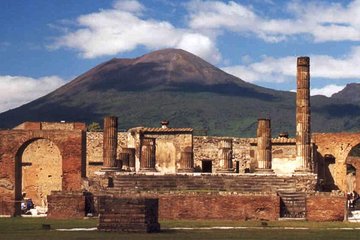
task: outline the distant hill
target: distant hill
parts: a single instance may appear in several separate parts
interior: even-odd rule
[[[210,135],[254,136],[256,131],[257,118],[268,117],[272,119],[273,137],[282,131],[287,131],[293,135],[295,131],[295,93],[274,90],[261,87],[248,83],[236,77],[226,73],[198,57],[185,51],[177,49],[166,49],[153,52],[134,59],[113,59],[97,66],[81,75],[62,87],[47,95],[15,109],[0,114],[0,128],[10,128],[24,121],[81,121],[89,123],[95,121],[101,123],[105,115],[113,114],[119,116],[119,128],[125,129],[137,126],[159,126],[159,122],[164,119],[170,120],[170,127],[192,127],[196,129],[208,129]],[[314,96],[312,100],[312,131],[360,131],[360,105],[351,102],[343,101],[336,96],[329,98],[322,96]]]
[[[359,104],[360,102],[360,83],[349,83],[351,84],[347,84],[345,88],[339,92],[332,95],[332,98],[346,102]]]

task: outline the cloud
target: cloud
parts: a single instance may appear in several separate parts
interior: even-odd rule
[[[42,96],[54,90],[67,82],[57,76],[50,76],[42,77],[37,79],[29,77],[21,76],[10,76],[6,75],[4,76],[0,76],[0,93],[1,91],[0,100],[0,112],[8,110],[12,108],[17,107],[37,98]]]
[[[81,57],[86,58],[94,58],[107,55],[113,55],[131,51],[140,46],[144,46],[150,50],[154,50],[164,48],[180,48],[193,53],[214,63],[218,62],[222,58],[213,41],[213,39],[190,29],[177,28],[167,21],[161,21],[140,17],[142,11],[146,8],[137,1],[119,1],[114,3],[114,8],[79,16],[76,20],[77,25],[75,29],[69,31],[57,38],[50,47],[54,49],[65,48],[74,49],[79,52]]]
[[[284,10],[290,16],[286,18],[276,18],[266,17],[265,14],[259,15],[260,12],[250,6],[245,5],[231,1],[227,2],[193,0],[188,5],[188,11],[190,12],[189,21],[191,28],[204,32],[209,31],[209,29],[221,31],[226,30],[243,34],[252,34],[268,42],[278,42],[286,40],[289,36],[298,35],[310,35],[315,42],[336,41],[360,41],[360,20],[359,16],[360,8],[360,0],[353,1],[346,5],[338,3],[311,2],[295,1],[290,2]]]
[[[321,88],[311,88],[310,93],[312,96],[317,95],[323,95],[329,97],[331,97],[333,94],[338,92],[344,89],[345,86],[341,86],[332,84],[328,85],[327,85]]]
[[[221,69],[244,80],[250,82],[272,82],[279,83],[292,80],[296,75],[296,57],[289,56],[281,58],[265,57],[260,61],[244,65],[240,65],[225,67]],[[352,48],[349,54],[343,56],[338,58],[326,55],[310,55],[311,78],[322,78],[331,80],[346,79],[360,79],[360,55],[360,45]]]

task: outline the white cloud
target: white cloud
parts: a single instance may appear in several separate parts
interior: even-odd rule
[[[138,1],[119,1],[114,4],[115,8],[79,16],[76,21],[78,26],[75,30],[68,32],[56,39],[55,43],[51,47],[55,49],[66,47],[79,51],[81,56],[85,58],[95,58],[101,56],[117,54],[133,50],[140,46],[144,46],[150,50],[154,50],[162,48],[180,48],[193,53],[214,63],[218,62],[221,57],[219,52],[215,46],[212,38],[189,29],[176,28],[170,22],[141,18],[138,13],[145,9]]]
[[[42,77],[37,79],[29,77],[21,76],[10,76],[6,75],[4,76],[0,76],[0,93],[1,91],[0,100],[0,112],[2,112],[12,108],[17,107],[28,102],[44,95],[54,90],[64,84],[66,84],[64,80],[57,76],[50,76]]]
[[[272,19],[258,14],[258,12],[250,7],[232,1],[226,2],[193,0],[188,5],[188,9],[190,13],[189,24],[192,28],[204,32],[208,31],[209,29],[222,31],[227,30],[243,34],[253,34],[262,39],[269,42],[277,42],[286,40],[288,36],[304,34],[309,34],[316,42],[349,40],[350,41],[360,41],[360,0],[355,0],[346,5],[332,3],[292,1],[285,10],[292,17]]]
[[[223,70],[244,80],[250,82],[274,82],[279,83],[292,80],[296,75],[296,57],[289,56],[281,58],[264,57],[261,61],[244,65],[231,66],[223,68]],[[337,58],[326,55],[310,55],[310,65],[311,77],[315,78],[334,79],[360,79],[360,55],[360,45],[352,48],[351,52],[343,57]]]
[[[341,86],[332,84],[328,85],[327,85],[321,88],[311,88],[310,93],[312,96],[317,95],[323,95],[329,97],[331,97],[333,94],[338,92],[344,89],[345,86]]]

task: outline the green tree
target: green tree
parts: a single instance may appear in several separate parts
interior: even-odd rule
[[[97,122],[94,122],[90,123],[87,127],[87,131],[92,132],[97,132],[102,130],[99,123]]]

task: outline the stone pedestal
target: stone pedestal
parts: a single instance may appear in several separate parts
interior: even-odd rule
[[[154,158],[156,157],[155,154],[156,153],[155,149],[155,139],[153,138],[144,138],[143,140],[142,138],[141,149],[140,169],[140,171],[156,171],[155,164],[156,159]]]
[[[273,170],[271,168],[271,161],[272,157],[271,150],[272,152],[271,137],[271,126],[270,119],[258,119],[257,138],[257,159],[258,167],[256,170],[257,173],[273,173]]]
[[[294,171],[299,173],[304,172],[306,173],[311,171],[311,132],[310,125],[311,118],[310,103],[310,61],[309,57],[299,57],[297,60],[297,83],[296,106],[296,159],[301,162],[301,166]]]
[[[117,137],[118,121],[117,117],[111,116],[109,116],[104,118],[104,122],[103,143],[103,165],[102,170],[105,171],[114,171],[119,170],[119,169],[116,162],[117,144]]]

